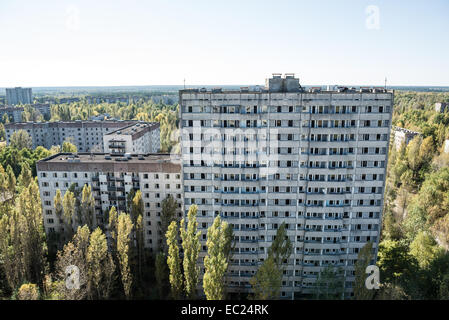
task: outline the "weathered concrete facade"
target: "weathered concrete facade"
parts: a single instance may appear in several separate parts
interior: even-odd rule
[[[162,240],[160,228],[161,203],[168,195],[172,195],[177,202],[179,207],[178,215],[182,215],[182,194],[179,158],[175,158],[166,154],[151,154],[127,157],[115,155],[82,153],[75,155],[61,153],[42,160],[37,163],[37,173],[42,204],[45,229],[47,233],[63,231],[63,223],[55,216],[54,199],[57,189],[61,190],[62,197],[72,184],[81,189],[86,184],[91,186],[95,204],[96,217],[98,226],[107,224],[107,215],[111,207],[115,206],[118,212],[127,210],[127,196],[131,189],[141,190],[144,204],[144,218],[145,245],[154,253],[159,248]]]
[[[87,151],[101,152],[105,151],[103,136],[111,132],[134,125],[139,123],[144,124],[148,124],[150,128],[153,128],[158,132],[154,135],[145,136],[151,140],[144,142],[155,147],[143,153],[153,152],[154,149],[159,150],[158,143],[160,146],[159,129],[159,124],[155,123],[145,123],[132,120],[123,121],[121,120],[106,120],[104,121],[76,121],[40,122],[35,123],[31,122],[11,123],[5,125],[6,137],[7,143],[10,144],[10,138],[15,131],[24,130],[29,134],[32,139],[32,147],[42,146],[48,149],[55,145],[61,145],[65,140],[70,141],[77,147],[79,152],[89,152]]]
[[[356,90],[341,88],[335,91],[325,91],[317,88],[306,92],[299,86],[299,82],[292,74],[282,78],[276,77],[268,80],[266,89],[251,93],[246,87],[236,91],[193,89],[180,91],[182,174],[184,190],[185,213],[193,203],[198,205],[198,219],[204,246],[206,231],[218,213],[232,225],[237,242],[230,266],[227,281],[230,292],[246,292],[250,290],[249,281],[265,257],[280,224],[286,222],[288,236],[293,243],[294,251],[288,262],[282,285],[282,297],[290,299],[311,292],[318,275],[327,265],[344,269],[346,293],[351,294],[354,278],[354,266],[359,250],[369,241],[374,243],[373,256],[375,260],[380,235],[384,189],[393,103],[393,92],[377,88],[363,88]]]

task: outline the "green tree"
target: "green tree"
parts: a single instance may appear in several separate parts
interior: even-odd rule
[[[283,222],[278,229],[270,248],[268,250],[268,257],[257,271],[255,276],[251,278],[250,283],[254,291],[254,297],[257,299],[278,299],[282,282],[283,273],[288,260],[292,252],[292,244],[286,233],[286,226]]]
[[[30,283],[26,283],[21,286],[18,291],[17,295],[17,299],[20,300],[38,300],[39,298],[39,288],[34,284]]]
[[[275,300],[279,299],[282,280],[282,272],[276,264],[273,256],[268,256],[267,260],[264,260],[262,264],[257,271],[255,275],[250,279],[250,283],[254,292],[254,300]]]
[[[121,276],[121,280],[124,290],[125,297],[128,299],[131,299],[132,277],[129,260],[130,256],[130,250],[131,234],[133,226],[130,216],[122,212],[118,217],[117,228],[117,251],[119,264],[119,268]]]
[[[383,240],[379,245],[377,266],[378,264],[380,271],[380,278],[382,282],[392,283],[394,284],[406,278],[411,278],[411,276],[415,271],[417,266],[417,262],[415,258],[409,254],[408,248],[407,244],[401,241],[387,240]]]
[[[226,249],[229,245],[227,244],[226,231],[229,225],[225,222],[222,222],[219,215],[217,215],[212,225],[207,232],[207,254],[204,259],[205,273],[203,279],[203,287],[207,300],[223,300],[225,297],[225,276],[228,266]]]
[[[3,124],[4,123],[0,123],[0,141],[2,141],[6,140],[6,135],[5,128]]]
[[[292,244],[290,240],[287,235],[285,222],[283,222],[278,229],[271,246],[268,251],[268,255],[273,256],[275,262],[278,267],[283,270],[283,266],[287,265],[287,259],[291,256],[292,250]]]
[[[91,187],[87,184],[85,184],[82,190],[82,196],[80,204],[80,212],[81,214],[79,223],[83,225],[86,224],[91,231],[97,224],[95,213],[95,201],[92,194]]]
[[[181,221],[181,226],[180,230],[181,232],[182,246],[184,254],[183,264],[185,281],[185,289],[187,297],[194,299],[196,296],[196,289],[198,284],[199,270],[197,263],[200,247],[200,240],[201,232],[196,229],[198,229],[198,225],[196,217],[197,211],[197,205],[191,205],[189,209],[187,217],[188,219],[187,224],[187,228],[184,227],[186,224],[183,218]]]
[[[315,283],[315,299],[334,300],[339,300],[343,299],[344,295],[344,279],[343,272],[340,268],[336,268],[331,265],[328,265],[322,270],[320,272]]]
[[[76,207],[75,209],[76,201],[76,200],[73,192],[67,190],[64,195],[63,200],[63,219],[65,226],[66,234],[66,238],[69,239],[71,238],[74,232],[74,228],[73,227],[75,221]]]
[[[425,268],[429,266],[431,262],[437,255],[442,249],[438,245],[433,237],[427,232],[421,230],[416,237],[410,245],[410,254],[417,260],[420,267]]]
[[[365,283],[367,276],[366,272],[366,268],[371,264],[372,256],[373,258],[372,252],[373,246],[372,242],[367,242],[361,250],[359,251],[356,264],[355,265],[355,272],[354,295],[355,300],[372,300],[375,294],[374,290],[367,290]]]
[[[90,232],[87,226],[79,227],[72,240],[67,243],[63,248],[63,250],[58,252],[55,267],[56,277],[58,280],[58,291],[62,299],[67,300],[81,300],[86,298],[88,294],[88,272],[87,257],[89,245]],[[78,277],[80,287],[75,290],[66,286],[67,275],[67,268],[71,266],[76,266],[79,272]]]
[[[160,252],[156,255],[155,264],[155,275],[157,288],[159,299],[164,299],[165,297],[165,285],[167,281],[167,276],[168,272],[167,267],[167,258],[164,252]]]
[[[67,140],[63,142],[62,147],[62,152],[65,153],[77,153],[77,148],[74,144]]]
[[[87,252],[88,283],[88,291],[91,298],[98,299],[107,299],[110,297],[114,281],[114,277],[115,267],[111,256],[108,252],[106,237],[100,228],[98,228],[90,235],[90,243]]]
[[[178,236],[178,226],[176,221],[172,221],[168,228],[166,235],[168,249],[167,264],[169,268],[169,280],[171,287],[171,294],[174,300],[179,299],[182,293],[183,283],[183,277],[181,269],[181,260],[179,255]]]
[[[165,235],[171,222],[176,220],[177,221],[176,211],[178,206],[178,204],[174,198],[170,195],[169,195],[162,201],[161,208],[162,206],[161,219],[161,224],[160,229],[161,233],[165,238]],[[163,242],[162,249],[165,252],[167,252],[166,239],[163,239],[162,244]]]
[[[25,130],[18,130],[13,133],[10,138],[10,143],[11,147],[17,149],[17,150],[21,150],[25,148],[31,149],[32,143],[31,137],[29,135]]]

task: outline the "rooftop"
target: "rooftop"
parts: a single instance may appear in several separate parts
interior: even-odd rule
[[[115,155],[104,153],[79,153],[75,154],[69,153],[60,153],[41,160],[37,162],[37,171],[61,171],[80,172],[84,171],[95,172],[160,172],[179,173],[181,169],[180,159],[180,155],[162,154],[151,154],[137,155],[135,154]]]
[[[133,135],[137,134],[141,132],[154,130],[155,129],[159,127],[159,123],[157,122],[138,122],[116,130],[111,132],[107,133],[107,135]]]
[[[283,78],[281,73],[273,73],[272,77],[267,79],[265,87],[257,86],[242,87],[238,90],[232,90],[228,89],[224,90],[222,88],[218,87],[210,89],[205,88],[198,88],[182,89],[178,92],[183,93],[283,93],[287,92],[292,93],[392,93],[395,91],[386,89],[386,87],[379,87],[375,86],[371,87],[361,86],[357,87],[335,86],[327,86],[310,87],[306,88],[301,86],[298,78],[295,78],[295,73],[285,73]]]
[[[414,131],[408,129],[395,126],[393,126],[394,131],[407,133],[410,134],[421,134],[420,132]]]
[[[105,153],[58,153],[47,158],[43,159],[37,162],[58,163],[69,163],[86,162],[99,163],[124,162],[132,163],[151,162],[157,163],[158,162],[164,162],[171,161],[174,159],[179,161],[180,157],[176,155],[158,153],[146,154],[141,155],[135,154],[116,155]]]

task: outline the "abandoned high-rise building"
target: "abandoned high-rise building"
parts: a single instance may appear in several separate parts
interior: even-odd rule
[[[183,194],[186,213],[192,204],[198,204],[198,222],[202,232],[203,250],[201,257],[205,255],[206,231],[218,213],[233,226],[236,243],[236,248],[229,267],[227,282],[229,293],[244,293],[250,291],[249,281],[265,258],[278,228],[284,221],[294,249],[284,274],[281,291],[282,297],[289,299],[302,297],[313,292],[313,285],[321,271],[330,266],[343,270],[346,295],[351,295],[354,278],[354,266],[359,250],[369,241],[373,242],[373,261],[376,257],[380,233],[393,101],[393,92],[382,88],[355,88],[339,87],[327,90],[317,87],[306,89],[300,86],[299,79],[292,74],[275,74],[267,82],[266,88],[232,90],[212,89],[184,89],[179,92],[180,109]]]

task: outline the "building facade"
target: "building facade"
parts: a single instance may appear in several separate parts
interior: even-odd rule
[[[90,184],[95,202],[95,211],[98,225],[106,225],[108,220],[107,215],[112,206],[115,206],[118,212],[128,211],[126,197],[132,189],[141,191],[144,205],[144,222],[145,246],[155,252],[160,246],[162,239],[160,229],[162,202],[169,194],[178,202],[178,215],[181,216],[183,211],[182,206],[183,202],[179,158],[174,158],[166,154],[160,154],[134,155],[126,157],[99,153],[80,153],[76,155],[65,153],[61,153],[37,162],[37,172],[44,219],[44,226],[47,233],[63,231],[63,223],[55,216],[54,199],[57,189],[61,190],[62,197],[72,184],[77,188],[82,189],[85,184]]]
[[[30,88],[26,88],[17,87],[13,88],[6,88],[6,103],[11,106],[19,104],[32,104],[33,102],[32,89]]]
[[[69,141],[75,145],[79,152],[86,152],[90,151],[97,152],[104,152],[103,136],[111,132],[140,123],[137,121],[126,121],[119,120],[115,121],[74,121],[42,122],[31,122],[11,123],[5,125],[6,137],[7,143],[10,144],[10,138],[15,131],[24,130],[29,134],[32,139],[32,147],[42,146],[48,149],[55,145],[62,145],[64,141]],[[156,133],[155,141],[147,142],[156,147],[160,138]],[[154,123],[142,123],[147,124],[154,128]],[[157,123],[157,130],[160,128]]]
[[[103,136],[104,153],[121,154],[127,153],[136,154],[157,153],[160,148],[160,127],[159,123],[135,123],[125,127],[108,133]]]
[[[6,106],[4,107],[0,107],[0,116],[3,120],[4,115],[6,114],[8,117],[10,122],[20,122],[22,119],[22,114],[24,110],[24,108],[22,107],[10,107]]]
[[[448,106],[448,103],[442,103],[438,102],[440,103],[435,103],[435,111],[439,113],[444,113]]]
[[[421,133],[403,128],[399,127],[393,127],[394,135],[394,145],[396,149],[398,151],[403,143],[404,143],[406,147],[410,141],[416,136],[421,134]]]
[[[284,221],[294,250],[287,264],[282,283],[282,298],[291,299],[312,293],[314,284],[320,272],[329,265],[344,270],[346,294],[351,295],[354,278],[354,266],[359,251],[368,241],[373,243],[373,261],[377,256],[377,247],[380,235],[393,100],[393,92],[380,88],[339,88],[333,91],[325,91],[320,88],[304,90],[292,73],[282,76],[276,73],[267,83],[267,88],[251,91],[247,88],[233,91],[194,89],[179,90],[181,129],[182,172],[185,213],[193,203],[198,205],[198,221],[202,234],[202,258],[205,254],[206,231],[218,214],[232,225],[236,241],[236,249],[230,263],[227,281],[229,292],[242,293],[250,291],[249,281],[265,258],[278,228]]]

